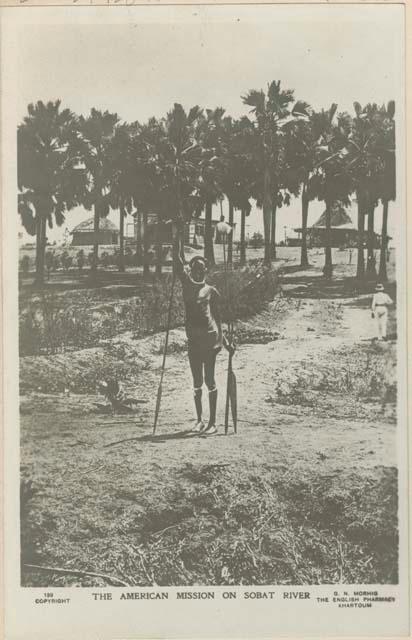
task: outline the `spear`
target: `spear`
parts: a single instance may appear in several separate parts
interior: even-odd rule
[[[157,394],[155,413],[154,419],[153,430],[152,435],[155,435],[160,409],[162,394],[162,390],[163,380],[165,369],[167,352],[169,335],[170,330],[171,316],[173,297],[174,292],[175,276],[175,270],[173,270],[172,283],[170,297],[169,302],[167,322],[165,342],[163,356],[161,374]]]
[[[225,408],[225,433],[227,436],[229,425],[229,408],[230,408],[232,416],[234,430],[237,434],[237,383],[235,374],[232,367],[232,363],[234,351],[232,347],[233,345],[233,321],[229,317],[227,322],[228,334],[228,339],[229,353],[227,377],[226,405]],[[227,305],[228,303],[228,316],[229,314],[229,291],[228,274],[226,250],[226,238],[232,231],[232,227],[225,222],[222,214],[221,219],[217,226],[219,233],[222,235],[225,278]]]

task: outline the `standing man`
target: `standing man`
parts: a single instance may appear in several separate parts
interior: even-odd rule
[[[206,283],[207,262],[202,256],[195,256],[190,261],[187,268],[184,264],[180,253],[176,248],[175,253],[175,267],[182,284],[185,309],[185,325],[188,342],[188,356],[193,379],[194,397],[196,412],[196,423],[192,430],[205,435],[212,435],[217,432],[216,421],[217,389],[215,379],[215,367],[216,357],[223,345],[222,329],[219,305],[219,299],[220,295],[214,287]],[[209,419],[206,426],[203,420],[202,407],[202,389],[204,381],[208,389],[209,403]]]
[[[372,311],[372,318],[376,318],[377,328],[377,334],[378,340],[386,340],[388,312],[388,307],[393,304],[392,300],[385,292],[383,284],[377,284],[374,295],[373,296],[371,309]]]

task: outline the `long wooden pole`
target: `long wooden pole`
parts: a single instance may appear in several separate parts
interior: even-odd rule
[[[155,435],[160,409],[162,393],[162,387],[165,368],[170,328],[172,306],[174,290],[175,280],[175,271],[173,271],[171,292],[169,302],[167,322],[166,334],[161,373],[157,395],[155,413],[153,428],[153,435]]]

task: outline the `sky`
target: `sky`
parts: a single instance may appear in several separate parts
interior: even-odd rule
[[[318,109],[337,101],[339,110],[353,111],[353,101],[383,103],[400,97],[401,73],[402,8],[398,5],[386,5],[234,6],[191,6],[174,7],[103,7],[73,11],[65,7],[23,12],[27,17],[6,21],[6,28],[19,44],[13,61],[15,70],[16,124],[26,115],[28,103],[40,100],[59,99],[78,114],[87,114],[92,107],[116,112],[125,121],[144,121],[151,116],[161,117],[178,101],[188,108],[196,104],[210,108],[222,105],[234,118],[248,113],[248,107],[242,104],[241,95],[253,88],[264,88],[272,79],[280,80],[284,88],[294,89],[296,99],[303,99]],[[300,224],[300,203],[294,202],[279,213],[278,240],[283,239],[285,226],[290,229]],[[79,209],[68,214],[67,223],[69,230],[90,214]],[[248,221],[250,231],[261,229],[261,213],[254,208]],[[309,217],[309,225],[322,213],[322,203],[313,203]],[[48,233],[50,238],[60,240],[65,227]]]

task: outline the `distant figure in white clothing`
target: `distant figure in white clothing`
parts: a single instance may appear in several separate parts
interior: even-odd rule
[[[375,318],[377,323],[377,328],[378,340],[386,340],[388,312],[388,307],[393,304],[392,300],[385,292],[383,284],[377,284],[374,295],[373,296],[371,310],[372,308],[372,318]]]

